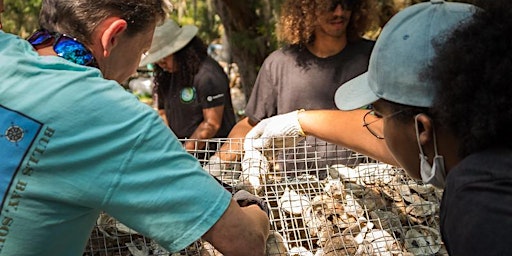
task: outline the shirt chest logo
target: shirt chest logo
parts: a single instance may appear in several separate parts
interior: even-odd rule
[[[181,90],[180,97],[182,103],[188,104],[195,100],[196,96],[196,91],[194,87],[186,87]]]

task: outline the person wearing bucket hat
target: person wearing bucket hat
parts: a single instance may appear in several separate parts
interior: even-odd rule
[[[512,228],[510,217],[512,213],[512,136],[510,132],[512,121],[512,110],[509,106],[512,90],[509,84],[512,79],[512,54],[509,35],[512,31],[512,3],[506,0],[480,1],[478,7],[467,4],[432,0],[428,2],[413,5],[396,14],[384,28],[372,53],[368,72],[341,86],[335,96],[337,106],[344,111],[308,111],[283,115],[263,120],[247,135],[248,139],[260,139],[258,148],[267,148],[273,143],[269,138],[289,135],[312,134],[371,156],[377,159],[403,167],[411,177],[444,189],[440,210],[440,221],[442,238],[450,255],[509,255],[512,238],[508,233]],[[357,109],[371,103],[371,111]]]
[[[221,66],[207,54],[207,47],[197,35],[198,30],[196,26],[190,25],[179,26],[175,21],[169,19],[161,26],[156,28],[151,48],[142,60],[140,65],[146,65],[150,63],[155,63],[155,76],[154,81],[159,113],[179,139],[191,139],[184,142],[184,147],[188,150],[199,150],[206,147],[206,139],[227,137],[230,131],[235,124],[236,120],[232,104],[228,78]],[[208,148],[215,150],[217,143],[209,143]],[[196,157],[200,159],[207,157],[203,154],[195,153]]]
[[[168,56],[173,54],[185,47],[198,33],[198,28],[193,25],[187,25],[179,26],[174,20],[168,19],[162,25],[157,27],[153,36],[153,40],[150,49],[141,59],[140,66],[145,66],[163,59]]]

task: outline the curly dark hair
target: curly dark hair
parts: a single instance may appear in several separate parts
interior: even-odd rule
[[[322,0],[286,0],[281,7],[281,13],[277,28],[279,40],[289,45],[305,45],[314,41],[314,29],[317,18],[325,7],[330,4],[330,1]],[[370,3],[370,0],[349,0],[355,3],[348,26],[347,31],[347,38],[350,42],[360,39],[363,34],[375,22],[371,16],[374,4]]]
[[[186,46],[173,54],[174,66],[178,67],[177,72],[170,73],[165,71],[157,65],[155,65],[155,87],[154,89],[157,94],[159,99],[164,99],[167,92],[171,89],[174,91],[179,90],[185,87],[192,85],[195,76],[199,70],[201,64],[207,57],[207,47],[199,37],[195,36]]]
[[[436,42],[436,56],[427,71],[436,86],[437,94],[432,110],[435,114],[438,125],[442,125],[460,139],[460,148],[459,155],[463,157],[493,146],[512,148],[512,108],[510,103],[512,99],[512,37],[512,2],[508,0],[484,0],[479,4],[483,9],[477,11],[472,20],[456,29],[445,42]]]

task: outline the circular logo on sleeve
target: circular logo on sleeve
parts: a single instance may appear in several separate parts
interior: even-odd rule
[[[194,87],[186,87],[181,90],[180,98],[183,103],[191,103],[196,97],[196,91]]]

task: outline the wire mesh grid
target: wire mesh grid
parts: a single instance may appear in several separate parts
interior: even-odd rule
[[[189,152],[199,159],[205,170],[211,172],[232,193],[244,189],[265,199],[270,207],[271,234],[267,242],[267,255],[327,256],[340,255],[448,255],[442,242],[439,230],[439,208],[442,191],[408,177],[402,169],[376,161],[365,156],[315,139],[308,139],[296,144],[295,138],[287,138],[287,145],[274,147],[263,152],[260,158],[241,158],[243,151],[232,148],[223,153],[239,156],[234,160],[208,165],[208,159],[225,143],[239,144],[241,140],[227,139],[214,139],[203,141],[195,141],[198,146],[205,142],[207,147]],[[144,256],[155,255],[222,255],[205,241],[199,240],[180,252],[170,253],[149,238],[137,233],[106,214],[101,214],[93,230],[83,256],[124,255]],[[256,167],[257,172],[247,170]]]

